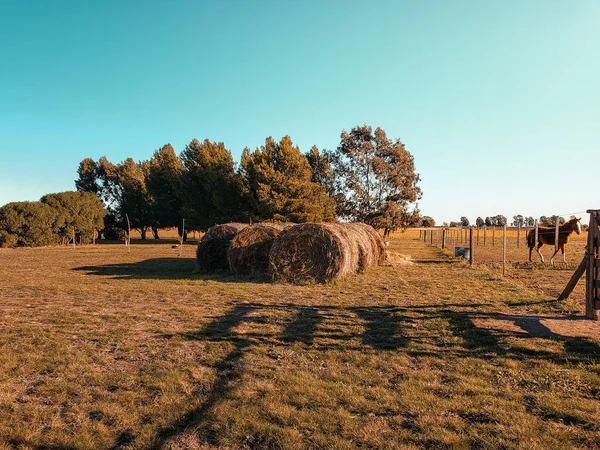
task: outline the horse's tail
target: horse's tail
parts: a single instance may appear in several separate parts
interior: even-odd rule
[[[527,244],[529,248],[533,248],[535,247],[534,240],[535,239],[534,237],[533,230],[530,230],[527,235]]]

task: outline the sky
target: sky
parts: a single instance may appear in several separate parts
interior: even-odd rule
[[[600,0],[506,0],[374,1],[332,0],[114,1],[92,2],[0,0],[0,205],[13,201],[37,200],[46,193],[73,190],[80,160],[105,156],[112,162],[149,159],[155,150],[170,142],[178,153],[194,138],[225,142],[237,162],[244,147],[257,148],[269,135],[279,139],[287,133],[304,153],[314,144],[321,149],[336,149],[342,130],[364,124],[383,128],[391,138],[399,138],[413,156],[423,192],[418,208],[441,224],[465,216],[471,219],[501,214],[507,216],[576,215],[600,207]]]

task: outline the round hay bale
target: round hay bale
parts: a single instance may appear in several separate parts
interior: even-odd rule
[[[386,245],[380,233],[371,226],[367,224],[363,223],[353,223],[348,225],[363,229],[363,232],[367,234],[371,242],[372,250],[374,254],[374,259],[370,265],[380,265],[384,263],[387,257]]]
[[[198,244],[197,251],[197,262],[199,269],[209,272],[218,271],[229,270],[228,257],[228,251],[230,246],[230,242],[237,233],[247,227],[247,224],[235,223],[229,223],[212,226],[204,235]]]
[[[375,245],[372,235],[366,230],[364,224],[360,223],[346,223],[342,225],[346,228],[350,238],[354,240],[356,243],[358,251],[358,264],[357,268],[358,272],[362,272],[373,265],[377,265],[378,254],[376,254]]]
[[[238,275],[260,276],[268,274],[269,262],[269,254],[275,238],[286,228],[286,224],[264,223],[259,223],[248,226],[236,234],[231,241],[228,254],[229,267],[232,272]]]
[[[355,240],[350,237],[346,228],[338,224],[322,223],[318,224],[308,223],[293,226],[281,232],[274,242],[269,256],[269,270],[271,277],[274,281],[279,281],[296,283],[301,282],[313,282],[322,283],[336,279],[348,274],[356,272],[358,267],[358,249]]]

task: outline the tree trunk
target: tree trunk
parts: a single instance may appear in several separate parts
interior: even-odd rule
[[[140,227],[141,238],[142,240],[146,240],[147,239],[146,237],[147,227],[142,227],[141,229]]]
[[[160,239],[158,232],[158,228],[154,226],[152,227],[151,228],[154,239],[156,239],[156,240]]]

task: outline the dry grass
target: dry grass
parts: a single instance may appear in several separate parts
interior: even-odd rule
[[[261,448],[284,449],[424,448],[499,449],[600,448],[600,358],[599,331],[592,339],[552,328],[551,320],[572,323],[560,314],[566,307],[530,281],[567,272],[536,267],[524,269],[530,280],[499,277],[497,267],[483,265],[471,268],[408,234],[397,234],[391,239],[389,263],[330,285],[304,286],[241,283],[228,276],[210,277],[195,273],[194,245],[184,246],[182,259],[169,244],[133,245],[130,255],[122,245],[102,245],[76,248],[0,249],[0,449],[111,449],[115,448],[228,449]],[[578,314],[583,310],[582,298],[576,294],[567,309]]]
[[[520,236],[520,245],[518,246],[517,232],[515,228],[509,228],[507,232],[507,254],[506,277],[515,283],[534,291],[553,298],[557,298],[566,285],[583,258],[587,241],[587,231],[580,235],[572,234],[565,248],[566,252],[566,264],[562,262],[562,257],[560,252],[554,257],[554,267],[549,262],[550,258],[554,252],[554,245],[545,245],[540,248],[545,260],[543,264],[534,249],[532,256],[532,262],[528,262],[529,250],[525,240],[526,232],[522,230]],[[483,229],[479,233],[479,241],[475,231],[473,255],[474,264],[477,268],[490,271],[493,276],[501,276],[503,253],[502,229],[498,228],[495,233],[495,240],[491,230],[487,229],[487,238],[484,245]],[[580,309],[576,299],[581,299],[585,294],[584,282],[579,282],[572,295],[572,299],[557,304],[564,313],[576,314]],[[443,253],[452,255],[452,245],[469,247],[468,239],[465,234],[464,239],[448,240],[448,250]],[[434,241],[434,246],[441,247],[441,232],[437,232]],[[419,230],[409,230],[405,235],[417,238],[419,234]]]

